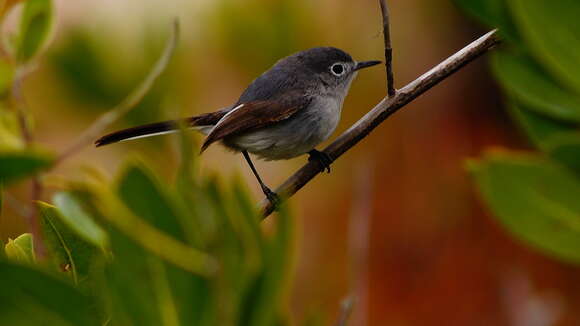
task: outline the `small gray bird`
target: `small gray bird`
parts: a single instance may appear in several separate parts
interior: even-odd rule
[[[271,68],[251,83],[235,104],[215,112],[200,115],[184,119],[154,123],[114,132],[95,141],[97,147],[117,142],[176,132],[183,125],[201,132],[207,135],[201,148],[201,152],[215,142],[220,141],[228,148],[242,153],[265,194],[270,201],[277,201],[277,195],[264,184],[253,164],[248,153],[252,153],[265,160],[283,160],[292,158],[308,153],[310,161],[316,160],[329,172],[333,159],[326,154],[315,149],[317,145],[329,138],[339,123],[343,103],[352,82],[356,76],[358,70],[379,64],[380,61],[355,62],[347,52],[331,47],[318,47],[296,53],[280,60]]]

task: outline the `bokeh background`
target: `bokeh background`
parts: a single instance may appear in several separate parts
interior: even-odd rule
[[[297,321],[306,318],[337,319],[342,299],[356,295],[352,325],[580,325],[580,269],[548,258],[512,239],[492,217],[478,198],[465,167],[466,158],[479,156],[484,149],[497,146],[526,150],[529,146],[502,107],[502,98],[487,70],[486,59],[480,59],[404,108],[334,164],[332,174],[319,176],[292,199],[292,207],[300,227],[290,308]],[[247,84],[282,56],[313,46],[330,45],[344,49],[360,60],[382,59],[383,50],[381,17],[377,1],[314,0],[99,0],[57,1],[57,25],[53,41],[24,85],[24,93],[35,120],[35,136],[41,144],[58,151],[63,149],[101,114],[116,104],[141,80],[160,53],[174,16],[180,19],[182,30],[179,48],[167,72],[139,106],[115,125],[119,128],[215,110],[233,103]],[[390,0],[396,85],[400,88],[486,31],[470,20],[447,0]],[[167,178],[173,177],[178,158],[176,141],[171,135],[84,151],[47,176],[48,196],[62,181],[81,177],[88,164],[112,175],[128,156],[138,155],[151,161]],[[385,76],[381,67],[361,72],[346,101],[337,135],[346,129],[385,96]],[[259,189],[240,155],[233,155],[216,146],[202,155],[202,172],[222,176],[242,175],[259,200]],[[269,185],[277,186],[306,160],[305,156],[286,162],[258,162],[258,167]],[[0,222],[0,241],[27,231],[19,212],[8,207]],[[20,184],[9,191],[15,199],[29,199],[28,184]]]

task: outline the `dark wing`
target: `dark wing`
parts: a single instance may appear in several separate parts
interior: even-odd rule
[[[162,134],[179,129],[181,124],[186,127],[206,126],[215,125],[230,109],[224,109],[219,111],[204,114],[180,120],[173,120],[154,123],[144,125],[130,128],[114,132],[104,136],[95,141],[95,145],[98,147],[133,138],[144,137]]]
[[[290,93],[285,96],[292,100],[277,100],[255,101],[241,104],[232,110],[221,119],[207,136],[201,148],[201,153],[210,145],[229,136],[237,135],[244,132],[265,127],[289,118],[297,112],[308,106],[311,100],[310,98],[298,93],[294,94]]]

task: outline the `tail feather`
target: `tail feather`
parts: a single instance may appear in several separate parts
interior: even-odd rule
[[[122,141],[148,137],[176,132],[182,124],[188,128],[195,128],[204,129],[204,127],[210,127],[214,125],[229,111],[225,109],[215,112],[201,115],[181,120],[172,120],[148,124],[117,131],[104,136],[95,141],[96,148],[102,146]]]

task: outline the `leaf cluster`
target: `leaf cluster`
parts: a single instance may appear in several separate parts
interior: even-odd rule
[[[285,208],[281,208],[275,227],[267,233],[260,224],[261,216],[239,179],[222,186],[215,178],[198,176],[192,153],[193,145],[187,134],[180,135],[182,161],[175,181],[161,179],[145,161],[131,159],[111,182],[98,173],[87,174],[83,181],[65,183],[48,202],[36,201],[40,238],[27,233],[7,242],[0,252],[0,325],[246,325],[267,326],[288,324],[285,308],[288,281],[291,269],[294,226]],[[18,104],[18,87],[24,74],[29,72],[51,36],[53,20],[53,4],[51,0],[20,0],[22,8],[18,32],[4,40],[5,55],[0,56],[0,214],[2,206],[4,188],[34,177],[41,186],[43,181],[38,175],[58,163],[55,155],[36,147],[27,135],[32,119]],[[133,93],[99,122],[96,129],[102,128],[130,110],[142,99],[166,67],[176,46],[177,24],[161,58]],[[0,1],[0,18],[19,1]],[[71,154],[86,143],[82,141],[66,154]]]
[[[51,325],[272,325],[284,322],[284,302],[292,254],[293,224],[284,209],[280,213],[277,226],[270,235],[261,229],[259,212],[238,180],[225,189],[213,178],[203,178],[195,174],[191,159],[185,158],[176,183],[162,182],[144,161],[136,160],[129,161],[111,183],[100,177],[89,178],[84,182],[71,183],[66,189],[54,195],[51,204],[39,202],[42,220],[42,232],[49,259],[36,264],[31,236],[27,234],[9,242],[5,249],[6,258],[0,260],[0,286],[3,290],[0,296],[0,324],[38,325],[38,320],[51,320]]]
[[[465,11],[485,24],[498,28],[507,43],[493,55],[491,62],[492,71],[505,93],[506,104],[513,118],[537,149],[535,153],[518,153],[502,151],[490,151],[482,158],[471,162],[470,167],[483,198],[504,226],[520,239],[549,255],[573,263],[580,263],[580,169],[580,65],[580,25],[576,22],[580,12],[580,2],[573,0],[550,1],[536,0],[454,0]]]

